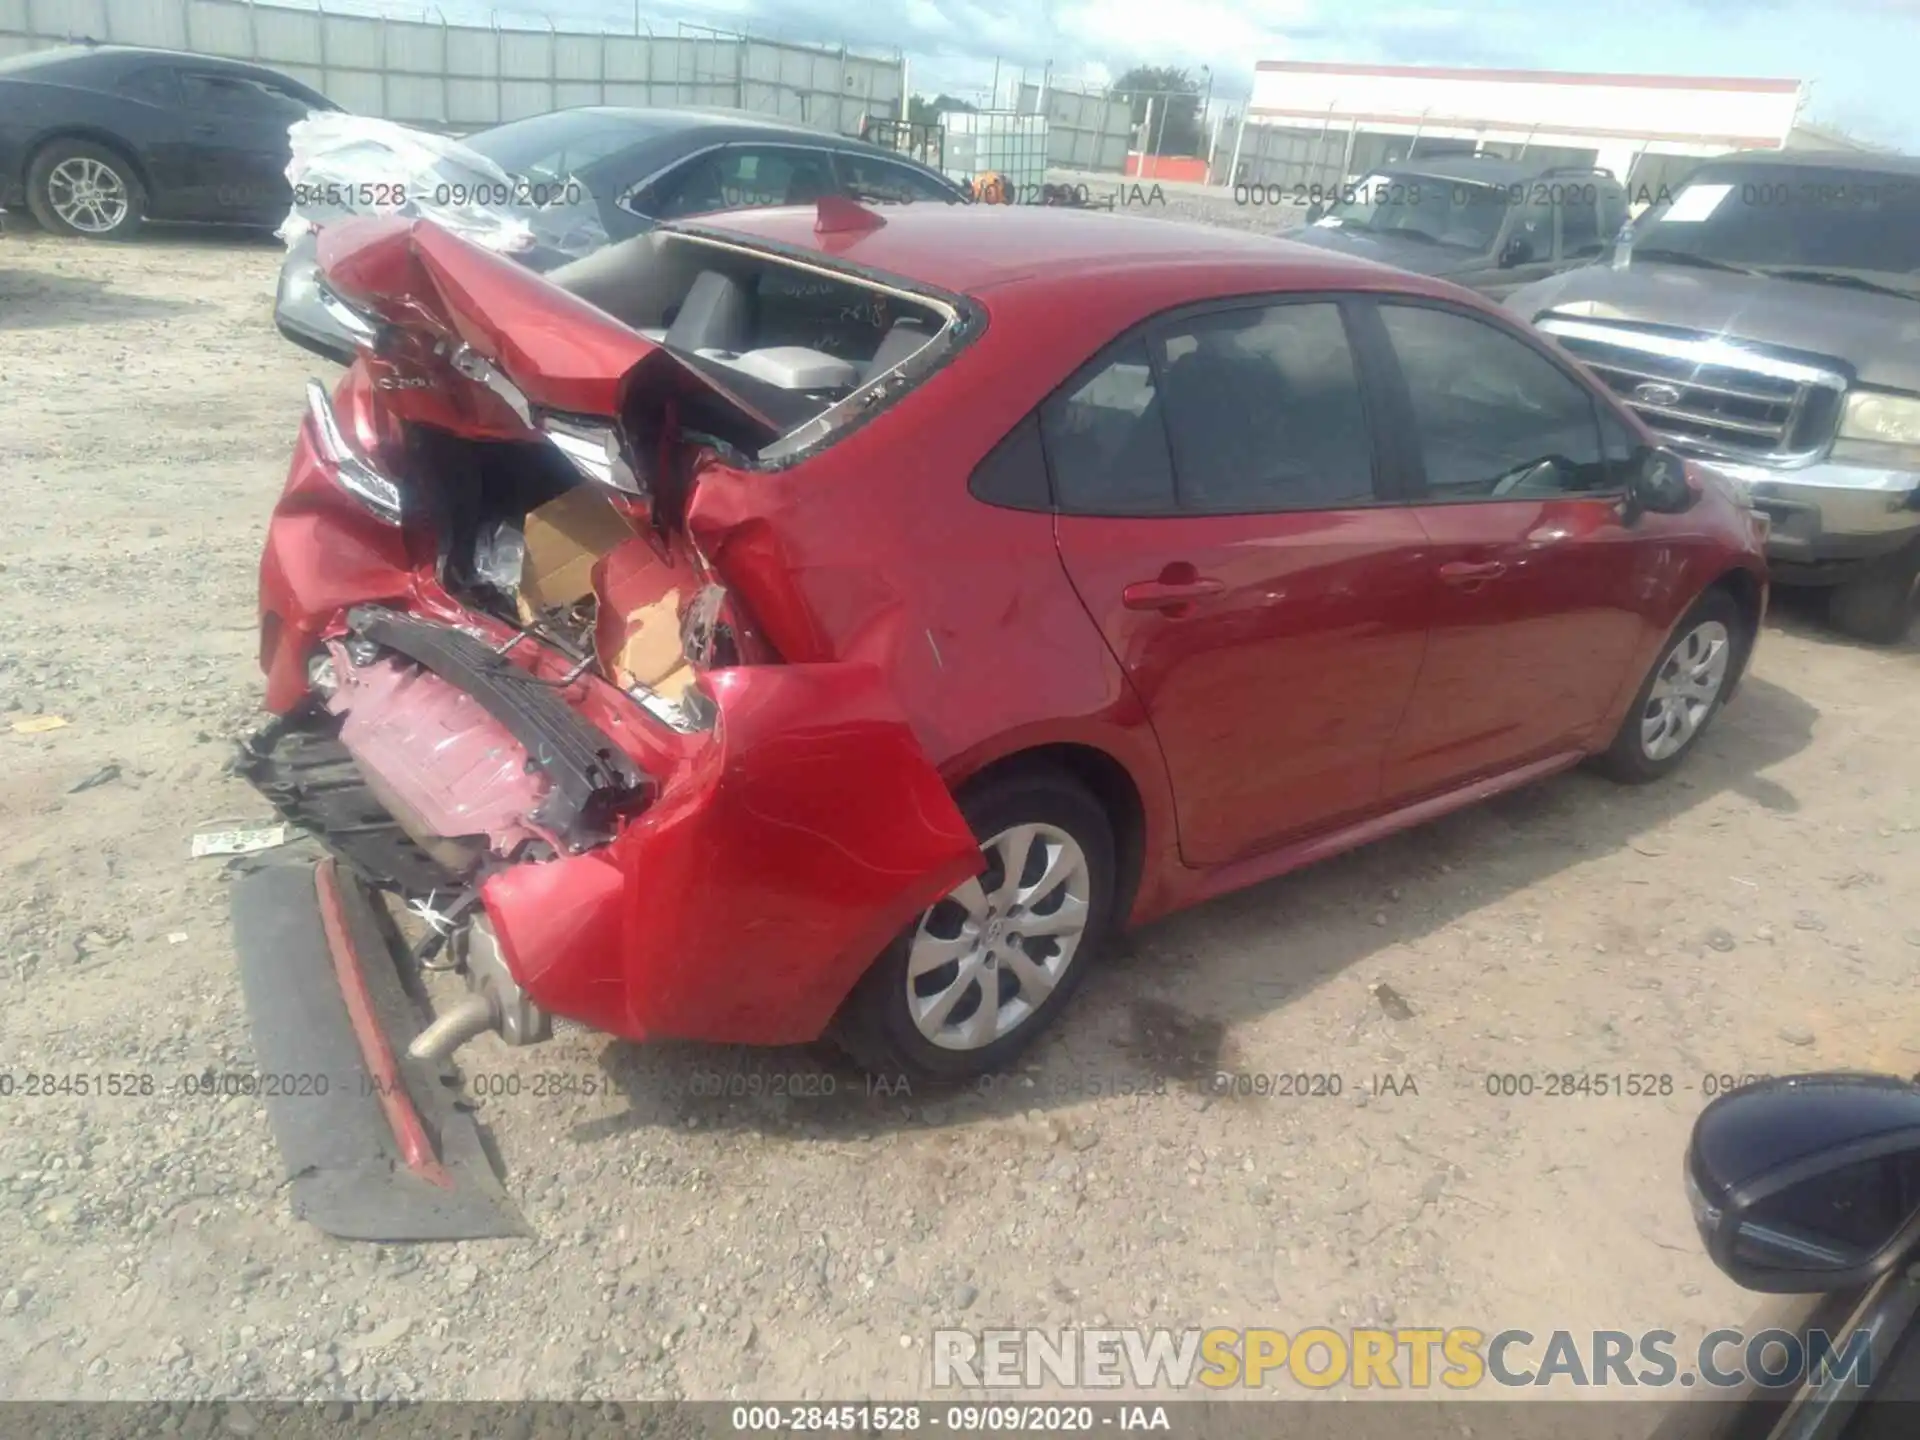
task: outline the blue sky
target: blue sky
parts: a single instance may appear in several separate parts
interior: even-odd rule
[[[1249,88],[1254,60],[1277,59],[1558,69],[1788,78],[1812,82],[1805,118],[1914,151],[1920,143],[1920,0],[1595,0],[1501,0],[1423,5],[1403,0],[877,0],[641,0],[641,18],[658,34],[689,24],[905,52],[914,89],[984,99],[999,59],[1003,78],[1025,69],[1032,79],[1049,63],[1065,79],[1104,80],[1139,62],[1212,67],[1216,95],[1237,99]],[[500,24],[632,30],[633,0],[498,0]],[[335,0],[328,6],[419,16],[422,0]],[[439,9],[452,21],[486,20],[488,7],[473,0],[440,0]]]

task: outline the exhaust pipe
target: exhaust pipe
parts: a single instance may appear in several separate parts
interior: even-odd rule
[[[479,914],[463,933],[469,995],[437,1018],[408,1045],[408,1054],[417,1060],[444,1061],[467,1042],[489,1031],[497,1032],[508,1045],[523,1046],[551,1039],[551,1017],[527,997],[508,969],[488,917]]]
[[[408,1052],[414,1059],[436,1061],[446,1059],[461,1045],[483,1033],[498,1027],[498,1013],[493,999],[485,992],[475,991],[439,1017],[409,1043]]]

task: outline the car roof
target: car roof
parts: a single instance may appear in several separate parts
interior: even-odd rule
[[[1752,150],[1730,152],[1703,159],[1695,169],[1700,170],[1729,165],[1773,167],[1785,169],[1805,167],[1852,170],[1864,172],[1920,177],[1920,157],[1893,153],[1862,152],[1846,150]]]
[[[1034,284],[1082,279],[1093,273],[1114,278],[1148,272],[1187,271],[1193,300],[1235,292],[1253,275],[1272,289],[1379,288],[1381,276],[1390,274],[1410,291],[1433,294],[1433,285],[1356,257],[1297,245],[1266,234],[1188,222],[1048,206],[947,205],[925,202],[870,207],[887,223],[872,230],[817,234],[817,207],[781,207],[730,212],[671,224],[669,228],[773,245],[875,270],[924,288],[975,295],[1013,283]]]
[[[526,119],[574,116],[631,122],[638,136],[708,132],[757,133],[804,139],[819,143],[825,141],[855,145],[862,143],[831,132],[754,112],[716,107],[630,107],[593,105],[566,108]],[[520,124],[516,119],[490,129],[504,128],[505,124]]]
[[[284,81],[289,78],[265,65],[225,57],[161,48],[95,44],[80,44],[21,54],[0,62],[0,74],[29,75],[39,72],[57,73],[68,70],[114,76],[139,64],[160,61],[191,66],[197,70]]]
[[[1546,161],[1512,160],[1494,157],[1443,153],[1426,160],[1418,156],[1374,167],[1370,174],[1421,176],[1461,182],[1505,186],[1533,180],[1551,171],[1585,174],[1600,174],[1594,167],[1570,167]]]

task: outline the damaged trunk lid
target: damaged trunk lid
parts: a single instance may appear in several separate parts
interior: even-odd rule
[[[473,439],[543,438],[558,448],[584,477],[645,499],[660,458],[653,449],[681,423],[751,454],[781,434],[781,424],[724,379],[693,367],[665,346],[514,262],[423,221],[368,216],[328,228],[319,238],[317,256],[326,289],[362,325],[357,336],[374,386],[396,418],[440,427]]]

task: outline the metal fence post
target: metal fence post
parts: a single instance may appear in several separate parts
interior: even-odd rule
[[[382,118],[393,119],[393,110],[390,97],[389,79],[391,63],[391,53],[389,44],[388,17],[383,14],[380,18],[380,108]]]
[[[324,7],[324,0],[316,0],[317,18],[316,22],[318,57],[320,76],[319,88],[324,95],[330,93],[330,86],[328,68],[328,48],[327,41],[328,17]]]

